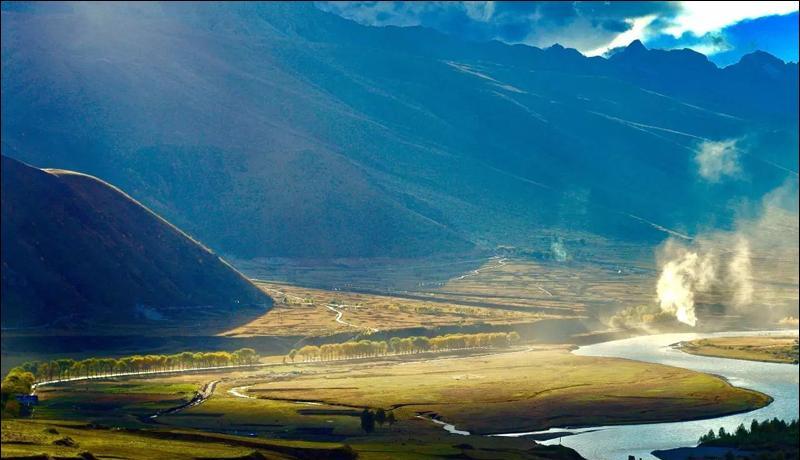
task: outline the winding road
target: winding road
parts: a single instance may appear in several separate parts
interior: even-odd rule
[[[212,396],[215,389],[220,380],[215,380],[205,384],[195,395],[191,400],[184,404],[160,411],[155,414],[150,416],[150,419],[155,419],[163,415],[171,415],[186,409],[200,405]]]
[[[34,395],[39,387],[60,383],[72,382],[90,380],[95,380],[122,377],[131,377],[157,375],[176,374],[206,371],[226,370],[273,366],[276,364],[246,364],[244,365],[220,366],[165,370],[153,371],[129,372],[104,374],[51,380],[34,383],[31,387],[31,395]]]

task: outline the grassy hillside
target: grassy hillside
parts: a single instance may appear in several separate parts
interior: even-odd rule
[[[141,325],[194,320],[196,316],[225,316],[245,308],[261,312],[272,300],[212,252],[119,190],[93,177],[61,170],[43,171],[3,156],[2,161],[2,324],[6,330],[80,329],[87,325]]]

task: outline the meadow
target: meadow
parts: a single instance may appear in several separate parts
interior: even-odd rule
[[[552,427],[683,420],[743,411],[766,405],[770,400],[767,396],[751,391],[735,388],[719,378],[682,369],[617,359],[573,356],[567,349],[546,347],[470,356],[451,356],[412,362],[392,360],[358,363],[323,363],[309,367],[300,374],[259,382],[258,378],[252,379],[246,394],[264,399],[313,401],[334,406],[382,408],[397,411],[399,418],[409,418],[419,414],[434,416],[455,425],[460,429],[480,434],[542,430]]]
[[[482,325],[508,325],[530,323],[543,319],[562,318],[559,314],[466,305],[441,299],[428,300],[344,291],[331,291],[276,283],[259,282],[255,284],[275,299],[275,305],[271,311],[245,324],[224,332],[223,336],[242,337],[268,334],[273,335],[295,336],[299,335],[320,336],[346,332],[361,332],[372,333],[424,326],[428,327]]]
[[[84,423],[55,420],[4,420],[2,431],[2,458],[66,458],[70,459],[127,458],[209,459],[214,458],[245,459],[350,459],[357,457],[349,447],[339,444],[277,441],[246,438],[181,430],[112,429],[105,427],[88,425]]]
[[[323,440],[339,440],[361,435],[357,413],[364,408],[392,410],[400,426],[424,426],[423,432],[440,429],[428,421],[419,425],[419,415],[441,419],[461,429],[480,434],[540,430],[552,427],[685,420],[744,411],[763,406],[770,401],[766,395],[733,387],[717,377],[677,368],[617,359],[574,356],[567,347],[542,347],[520,347],[506,351],[470,350],[440,354],[401,355],[345,361],[280,364],[262,369],[244,369],[135,379],[136,385],[127,387],[115,381],[60,384],[41,388],[42,407],[36,410],[40,416],[55,419],[73,417],[104,423],[115,419],[137,424],[159,410],[187,399],[187,383],[198,387],[212,380],[220,380],[213,396],[201,405],[158,418],[157,423],[212,431],[262,433],[289,438],[307,438],[310,433]]]
[[[744,337],[724,337],[701,339],[681,343],[679,348],[686,353],[704,356],[782,363],[798,364],[798,337],[786,336],[746,336]]]

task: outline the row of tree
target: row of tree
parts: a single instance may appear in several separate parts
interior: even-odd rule
[[[419,336],[403,338],[393,337],[386,341],[374,341],[368,340],[352,341],[335,344],[324,344],[320,346],[308,345],[296,350],[291,350],[287,356],[292,362],[296,360],[306,362],[361,358],[394,355],[412,354],[431,351],[445,351],[480,348],[503,348],[508,347],[518,342],[520,338],[518,333],[514,332],[506,333],[452,334],[430,338]]]
[[[758,450],[768,449],[777,451],[794,446],[796,448],[800,432],[797,419],[789,422],[775,418],[761,422],[753,420],[748,430],[744,424],[740,424],[734,432],[728,433],[722,426],[716,434],[712,429],[698,440],[702,446],[717,446]]]
[[[218,367],[241,365],[250,365],[258,362],[259,356],[257,352],[251,348],[244,348],[231,352],[222,351],[208,352],[183,352],[170,355],[138,355],[119,358],[89,358],[82,360],[67,359],[27,362],[9,372],[9,376],[27,372],[32,375],[35,380],[31,383],[78,378],[99,377],[116,374],[129,373],[142,373],[158,371],[177,371],[197,368]]]

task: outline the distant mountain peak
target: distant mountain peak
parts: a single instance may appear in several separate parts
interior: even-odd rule
[[[791,68],[782,60],[769,53],[759,50],[742,56],[739,62],[730,66],[726,67],[725,71],[731,71],[740,74],[748,74],[752,76],[751,78],[765,78],[770,81],[783,78],[787,75],[787,72],[791,72]]]
[[[740,58],[739,64],[754,65],[776,65],[781,66],[786,65],[784,61],[767,52],[759,50],[746,54]]]
[[[566,47],[558,43],[557,42],[544,50],[551,55],[560,56],[565,56],[569,57],[573,59],[584,59],[585,57],[581,52],[574,48]]]
[[[639,39],[637,39],[633,41],[626,47],[626,51],[630,52],[633,51],[646,51],[648,50],[644,45]]]

